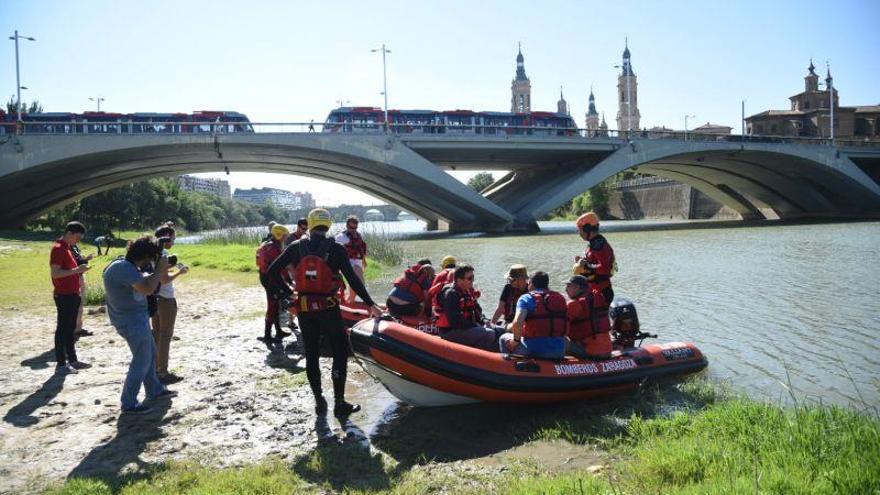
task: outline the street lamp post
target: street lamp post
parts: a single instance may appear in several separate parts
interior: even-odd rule
[[[21,95],[20,93],[21,89],[28,89],[22,87],[20,81],[19,54],[19,38],[26,39],[32,41],[36,41],[34,37],[20,36],[17,30],[14,31],[14,36],[9,37],[9,39],[14,40],[15,44],[16,74],[16,79],[17,101],[16,107],[17,119],[20,123],[21,119]]]
[[[386,54],[391,52],[387,50],[383,42],[381,48],[371,50],[373,53],[378,52],[382,52],[383,72],[383,91],[382,93],[384,97],[384,116],[386,132],[388,129],[388,116],[387,93],[387,82],[386,59]]]
[[[827,88],[829,92],[829,96],[830,118],[830,138],[832,146],[834,145],[834,101],[833,84],[833,80],[830,74],[830,65],[826,60],[827,74],[828,74],[827,81]]]
[[[341,108],[346,104],[350,103],[350,100],[338,99],[334,101],[337,103],[337,108]]]
[[[684,118],[684,122],[685,140],[688,140],[688,119],[690,118],[694,118],[697,116],[693,115],[685,115]]]
[[[97,106],[97,112],[101,112],[100,107],[102,101],[105,101],[105,98],[101,97],[89,97],[89,100],[92,101],[96,102]]]

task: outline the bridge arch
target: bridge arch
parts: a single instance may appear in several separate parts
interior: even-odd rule
[[[604,180],[627,169],[634,169],[684,182],[737,211],[745,218],[763,218],[762,208],[771,208],[780,219],[877,215],[880,210],[880,187],[845,155],[833,147],[821,146],[718,142],[685,142],[655,139],[640,139],[619,143],[615,150],[596,162],[559,166],[556,173],[550,175],[546,167],[513,172],[497,182],[508,186],[489,191],[489,196],[514,214],[517,223],[532,222]]]
[[[511,219],[511,215],[396,141],[383,136],[358,136],[343,140],[319,134],[231,134],[198,136],[188,135],[164,136],[141,135],[81,136],[50,135],[19,136],[0,144],[0,225],[21,225],[50,208],[121,185],[153,177],[223,170],[277,172],[311,176],[354,187],[403,208],[432,223],[444,221],[453,229],[505,228]]]

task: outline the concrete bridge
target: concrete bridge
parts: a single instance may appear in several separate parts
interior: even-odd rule
[[[351,186],[397,205],[421,217],[434,229],[499,231],[537,228],[535,220],[610,176],[631,168],[684,182],[751,219],[774,217],[785,219],[806,218],[880,217],[880,147],[726,141],[605,137],[501,135],[279,133],[178,134],[32,134],[0,136],[0,227],[19,226],[49,209],[107,189],[152,177],[227,170],[277,172],[311,176]],[[448,170],[507,170],[511,171],[479,194],[444,172]]]

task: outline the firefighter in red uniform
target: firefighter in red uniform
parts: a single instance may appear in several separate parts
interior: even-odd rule
[[[517,302],[522,295],[528,292],[528,279],[527,266],[520,264],[513,264],[508,271],[507,282],[503,289],[500,297],[498,306],[492,318],[492,322],[498,322],[502,317],[505,324],[512,322],[515,315]]]
[[[367,245],[361,234],[358,231],[359,221],[357,217],[352,215],[347,218],[345,230],[336,235],[335,241],[344,247],[347,253],[350,263],[361,282],[364,283],[365,277],[364,273],[367,267]],[[353,290],[349,290],[346,301],[348,305],[352,305],[355,301],[356,294]]]
[[[559,293],[549,289],[549,275],[541,270],[533,274],[529,283],[529,292],[519,298],[514,319],[508,326],[509,333],[500,336],[499,345],[501,352],[552,359],[564,358],[567,341],[565,337],[568,329],[565,298]]]
[[[288,245],[301,238],[308,235],[308,223],[306,218],[300,218],[297,222],[297,227],[295,231],[290,234],[285,242],[285,246]]]
[[[569,325],[567,354],[583,359],[598,360],[607,359],[611,356],[612,346],[610,330],[610,322],[608,316],[608,305],[600,290],[591,289],[585,276],[575,275],[569,281],[566,286],[566,292],[570,299],[567,305],[567,316]]]
[[[383,310],[373,302],[363,283],[354,271],[345,248],[326,235],[333,221],[326,209],[314,209],[308,214],[309,235],[291,244],[268,268],[267,275],[273,288],[290,294],[291,288],[282,280],[282,275],[291,264],[294,268],[294,280],[296,288],[294,303],[296,307],[304,344],[307,378],[315,398],[316,412],[322,415],[327,413],[327,403],[323,396],[319,360],[321,338],[328,339],[333,353],[332,379],[335,402],[334,413],[337,417],[343,417],[360,410],[360,406],[345,401],[345,389],[349,343],[340,312],[340,276],[344,276],[352,290],[369,306],[371,316],[380,317]]]
[[[446,255],[441,261],[441,271],[436,274],[432,282],[428,292],[426,312],[429,315],[433,314],[433,305],[437,300],[441,291],[446,285],[454,282],[454,273],[456,266],[456,259],[450,255]]]
[[[434,269],[429,259],[423,259],[407,269],[404,274],[395,280],[392,289],[387,298],[386,304],[390,314],[394,316],[417,316],[425,314],[425,309],[428,292],[435,275]]]
[[[608,305],[613,301],[614,295],[610,280],[616,270],[616,264],[613,250],[606,238],[599,233],[599,217],[593,212],[589,212],[580,216],[576,222],[579,234],[582,239],[588,242],[584,257],[576,256],[575,261],[579,263],[586,273],[592,289],[600,290]]]
[[[284,225],[274,224],[270,232],[270,240],[264,241],[256,251],[256,262],[259,269],[259,279],[267,294],[267,308],[265,318],[264,336],[258,339],[270,344],[278,343],[291,334],[281,330],[279,298],[277,293],[271,289],[267,271],[272,262],[281,255],[284,248],[284,243],[290,232]],[[272,339],[271,330],[274,324],[276,331],[276,337]]]

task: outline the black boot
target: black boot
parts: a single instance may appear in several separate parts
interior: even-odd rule
[[[351,413],[357,412],[361,410],[361,406],[356,404],[352,404],[344,401],[345,400],[336,400],[334,410],[334,415],[338,418],[344,418],[348,417]]]
[[[325,415],[328,410],[328,404],[326,400],[322,395],[315,396],[315,410],[316,414],[321,415]]]

